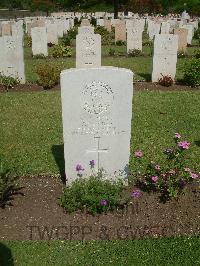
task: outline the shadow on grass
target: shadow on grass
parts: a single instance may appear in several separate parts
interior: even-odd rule
[[[147,73],[146,74],[144,73],[137,73],[137,75],[138,75],[145,79],[146,82],[151,82],[151,74]]]
[[[196,146],[200,147],[200,140],[194,142]]]
[[[64,144],[60,145],[53,145],[52,148],[52,153],[55,159],[57,166],[58,166],[61,177],[61,179],[64,184],[66,183],[65,170],[64,152]]]
[[[0,244],[0,265],[3,266],[14,266],[14,263],[11,251],[8,247],[1,243]]]

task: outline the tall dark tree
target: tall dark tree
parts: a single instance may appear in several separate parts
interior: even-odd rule
[[[118,18],[119,4],[119,0],[114,0],[114,18],[117,19]]]

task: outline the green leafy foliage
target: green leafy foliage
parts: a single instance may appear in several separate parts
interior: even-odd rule
[[[47,57],[43,54],[39,54],[37,55],[33,55],[33,58],[36,59],[45,59]]]
[[[53,65],[50,61],[48,62],[42,63],[37,66],[36,68],[36,72],[38,76],[38,81],[37,79],[38,84],[44,88],[45,89],[50,89],[52,88],[59,83],[60,73],[61,69],[57,66]]]
[[[67,212],[71,213],[77,210],[82,210],[82,211],[86,209],[89,213],[93,214],[105,212],[111,210],[120,205],[121,197],[123,189],[123,184],[121,180],[115,181],[111,181],[103,179],[101,171],[96,176],[94,175],[89,177],[88,179],[84,179],[80,177],[71,184],[71,186],[67,186],[64,190],[62,195],[59,199],[59,204],[64,208],[65,208]]]
[[[53,46],[52,51],[52,56],[55,58],[70,57],[72,56],[72,51],[71,47],[62,45],[62,44],[58,45]]]
[[[112,48],[110,48],[108,53],[109,53],[110,56],[115,56],[116,54],[116,50]]]
[[[67,36],[70,40],[76,39],[76,35],[78,34],[78,27],[74,27],[68,31]]]
[[[101,39],[102,45],[108,45],[113,43],[114,41],[114,35],[111,31],[111,34],[106,28],[101,26],[97,26],[95,29],[95,34],[99,34],[101,35]]]
[[[1,75],[0,73],[0,85],[2,85],[6,90],[7,91],[10,89],[14,88],[14,86],[18,85],[20,83],[18,79],[10,76]]]
[[[142,51],[137,49],[133,49],[128,51],[128,56],[131,57],[135,57],[142,56]]]
[[[4,169],[2,161],[0,161],[0,207],[4,207],[9,199],[10,195],[14,189],[15,187],[15,182],[16,178],[13,177],[8,169]]]
[[[126,44],[126,42],[121,40],[117,40],[119,41],[116,41],[116,45],[118,46],[122,46]]]
[[[71,38],[67,35],[65,35],[60,39],[61,45],[66,46],[70,46],[71,44]]]
[[[178,198],[179,195],[184,192],[185,187],[192,182],[200,180],[200,175],[193,170],[190,169],[186,163],[185,156],[186,158],[186,152],[189,148],[191,143],[185,141],[181,141],[181,135],[178,133],[176,133],[174,138],[175,142],[175,146],[173,147],[167,148],[163,151],[167,158],[166,164],[162,166],[152,160],[149,164],[148,162],[143,174],[140,169],[143,162],[143,154],[140,150],[135,152],[136,162],[138,169],[135,174],[137,177],[135,182],[137,186],[146,191],[156,191],[160,193],[163,200],[168,200],[174,198]]]
[[[24,46],[27,47],[31,47],[32,45],[32,40],[31,36],[25,35],[24,42]]]
[[[200,49],[194,51],[194,56],[193,54],[194,58],[199,59],[200,59]]]
[[[185,64],[184,71],[184,82],[188,85],[192,86],[193,87],[199,87],[200,85],[200,58],[194,58]]]

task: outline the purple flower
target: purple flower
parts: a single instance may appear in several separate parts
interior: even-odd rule
[[[134,156],[138,158],[144,157],[143,156],[143,155],[142,151],[138,150],[139,151],[135,151]]]
[[[184,188],[187,184],[185,180],[181,180],[181,187]]]
[[[140,190],[136,190],[132,192],[131,196],[135,198],[139,198],[141,195],[141,191]]]
[[[153,182],[157,182],[158,178],[158,176],[152,176],[151,179]]]
[[[103,198],[100,202],[100,205],[105,206],[109,205],[108,204],[108,200],[104,199]]]
[[[199,177],[198,174],[194,173],[190,173],[190,177],[193,179],[197,179]]]
[[[176,139],[180,139],[181,137],[182,136],[178,133],[175,133],[175,137]]]
[[[185,149],[189,149],[190,143],[186,141],[182,141],[184,142],[178,142],[178,147],[185,150]]]
[[[77,164],[76,166],[76,170],[77,172],[82,171],[84,171],[85,170],[81,164]]]
[[[89,163],[90,167],[93,168],[94,168],[95,164],[95,160],[91,160]]]

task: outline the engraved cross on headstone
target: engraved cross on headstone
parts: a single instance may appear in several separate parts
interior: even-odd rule
[[[108,151],[108,149],[107,148],[101,149],[100,146],[100,141],[101,137],[94,137],[96,141],[97,139],[97,149],[89,150],[87,150],[87,153],[96,153],[97,155],[97,165],[99,171],[100,169],[100,154],[103,153],[107,153]]]

